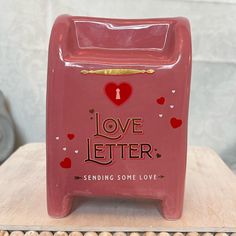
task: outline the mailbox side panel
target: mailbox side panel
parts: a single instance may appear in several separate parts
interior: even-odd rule
[[[46,158],[47,194],[47,206],[48,214],[53,217],[60,218],[66,216],[70,211],[72,203],[72,199],[69,193],[67,179],[62,173],[58,171],[58,164],[60,167],[60,152],[57,147],[57,144],[62,137],[57,132],[60,128],[66,126],[64,122],[62,113],[64,105],[66,101],[64,95],[64,88],[63,84],[65,73],[65,65],[63,55],[67,50],[66,42],[68,41],[69,33],[71,26],[70,16],[64,15],[57,18],[52,29],[49,46],[48,63],[47,91],[46,118]],[[63,151],[63,145],[59,148]],[[69,163],[67,163],[67,168],[69,167]]]

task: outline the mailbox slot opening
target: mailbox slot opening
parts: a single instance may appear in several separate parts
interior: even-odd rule
[[[90,22],[86,21],[77,21],[75,22],[77,38],[78,45],[80,49],[89,49],[112,50],[151,50],[162,50],[164,49],[168,31],[169,27],[169,24],[165,23],[132,24],[120,25],[113,23],[93,21]]]

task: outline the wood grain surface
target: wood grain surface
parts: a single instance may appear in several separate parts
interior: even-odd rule
[[[182,218],[176,221],[168,221],[162,218],[155,203],[151,201],[116,199],[79,199],[75,201],[72,214],[62,219],[54,219],[48,216],[46,206],[46,172],[45,165],[46,161],[45,150],[45,144],[41,143],[34,143],[23,146],[14,153],[0,168],[0,230],[15,230],[56,231],[111,231],[142,232],[146,231],[189,232],[236,232],[236,177],[213,150],[205,147],[190,147],[188,151],[187,177],[184,210]]]

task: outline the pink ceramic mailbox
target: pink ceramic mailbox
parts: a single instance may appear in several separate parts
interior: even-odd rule
[[[78,17],[64,15],[57,18],[52,30],[49,49],[47,100],[47,191],[48,213],[54,217],[63,217],[70,213],[72,201],[75,197],[102,197],[151,199],[161,202],[161,210],[165,219],[178,219],[182,214],[186,163],[187,135],[187,124],[191,67],[191,43],[189,21],[184,18],[172,18],[131,20]]]

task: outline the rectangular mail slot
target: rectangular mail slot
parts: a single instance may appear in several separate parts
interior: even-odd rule
[[[104,197],[140,199],[150,199],[161,203],[161,212],[166,219],[178,219],[182,214],[185,178],[187,143],[187,126],[191,68],[191,44],[190,27],[187,19],[183,18],[143,19],[138,20],[94,18],[63,15],[57,18],[51,33],[48,62],[47,107],[47,202],[49,215],[57,218],[67,216],[70,212],[74,197]]]

